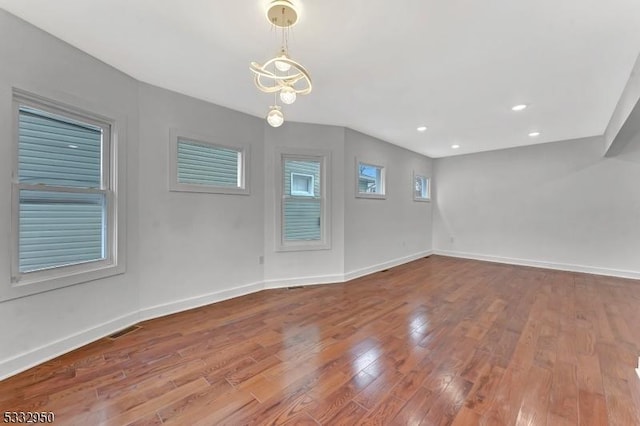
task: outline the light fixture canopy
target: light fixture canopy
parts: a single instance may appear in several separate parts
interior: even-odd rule
[[[307,69],[288,55],[288,36],[290,29],[298,22],[299,12],[291,0],[272,0],[265,11],[268,22],[282,32],[282,45],[277,55],[263,63],[251,62],[250,69],[254,75],[254,84],[261,92],[278,95],[283,104],[289,105],[294,103],[299,95],[309,94],[312,90],[312,83],[310,75]],[[284,122],[284,117],[279,106],[275,105],[271,107],[267,115],[267,121],[274,127],[279,127]]]
[[[424,132],[429,128],[426,126],[420,126],[415,129],[419,132]]]
[[[527,108],[529,106],[526,104],[520,104],[513,106],[511,109],[514,111],[521,111]]]

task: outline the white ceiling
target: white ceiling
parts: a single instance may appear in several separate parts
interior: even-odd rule
[[[290,47],[290,55],[308,68],[314,80],[314,91],[283,110],[287,120],[346,126],[432,157],[438,157],[603,134],[640,50],[640,0],[392,0],[294,0],[301,8],[301,21],[294,27]],[[274,55],[279,47],[278,38],[263,14],[268,0],[0,0],[3,8],[138,79],[260,117],[265,115],[273,97],[255,90],[248,65],[252,61],[262,62]],[[522,103],[531,105],[524,112],[511,112],[511,106]],[[428,132],[417,133],[416,126],[429,125]],[[542,134],[533,140],[527,134],[538,130]],[[459,144],[461,149],[451,150],[451,144]]]

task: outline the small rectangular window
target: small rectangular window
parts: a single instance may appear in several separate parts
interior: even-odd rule
[[[431,198],[430,193],[430,179],[427,177],[422,175],[414,174],[413,186],[414,196],[414,201],[430,201]]]
[[[248,189],[246,185],[245,167],[246,161],[246,149],[220,145],[206,141],[202,138],[191,137],[176,133],[171,139],[171,173],[170,190],[177,191],[236,194],[248,194]]]
[[[381,199],[385,198],[385,167],[380,165],[375,165],[357,161],[357,183],[356,196],[362,198],[377,198]]]
[[[315,177],[314,175],[298,173],[291,173],[291,195],[298,196],[314,196],[314,187]]]

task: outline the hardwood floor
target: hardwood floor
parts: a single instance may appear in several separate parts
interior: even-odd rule
[[[122,425],[174,424],[187,425],[299,424],[500,425],[640,425],[640,380],[634,372],[640,352],[640,282],[636,281],[433,256],[343,284],[266,291],[142,323],[140,329],[113,340],[105,338],[0,383],[0,411],[53,411],[58,424],[83,425],[105,424]]]

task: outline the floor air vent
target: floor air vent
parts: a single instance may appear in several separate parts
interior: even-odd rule
[[[107,338],[112,339],[116,339],[125,335],[133,332],[141,328],[142,327],[134,325],[121,330],[114,333],[108,336]]]

